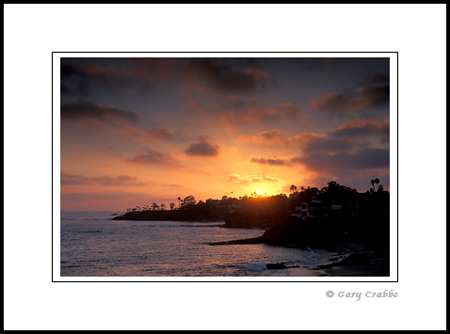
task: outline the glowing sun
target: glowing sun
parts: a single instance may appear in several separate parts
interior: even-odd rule
[[[258,189],[257,192],[258,195],[262,195],[263,193],[264,192],[260,189]]]

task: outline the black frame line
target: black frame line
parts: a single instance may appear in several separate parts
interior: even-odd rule
[[[58,51],[53,51],[51,54],[51,123],[52,127],[51,140],[51,171],[52,175],[51,190],[51,233],[52,237],[51,250],[51,282],[54,283],[399,283],[399,202],[399,51],[147,51]],[[124,280],[112,281],[90,280],[74,281],[68,280],[60,281],[54,280],[54,260],[53,256],[54,250],[54,229],[53,231],[54,219],[53,213],[54,209],[54,196],[53,192],[54,184],[54,170],[53,166],[54,162],[53,152],[54,132],[53,113],[54,109],[53,100],[53,65],[53,55],[59,53],[84,54],[109,54],[113,53],[120,54],[154,54],[167,53],[178,54],[183,53],[196,54],[211,53],[234,54],[247,53],[258,54],[262,53],[287,54],[294,53],[299,54],[320,53],[324,54],[329,53],[346,54],[355,53],[368,54],[387,53],[396,54],[397,62],[397,152],[397,245],[397,276],[395,281],[379,281],[375,280],[365,281],[292,281],[284,280],[280,281],[274,280],[267,281],[227,280],[216,281],[200,280],[194,281],[172,280],[166,281],[162,280],[152,281],[142,281]],[[158,277],[167,277],[165,276],[155,276]],[[174,276],[178,278],[182,276]]]
[[[248,3],[106,3],[107,5],[176,5],[178,4],[183,5],[250,5],[248,4],[254,5],[255,3],[246,2]],[[419,3],[388,2],[376,3],[367,2],[363,3],[350,3],[344,2],[337,4],[344,5],[349,5],[347,4],[356,5],[396,5],[402,4],[413,5],[439,5],[446,4],[446,2],[440,3],[436,2],[430,3],[423,2]],[[85,3],[56,3],[58,2],[52,3],[36,3],[26,2],[22,3],[8,2],[3,4],[16,5],[23,5],[30,4],[34,5],[38,4],[46,5],[50,4],[52,5],[56,4],[73,5],[96,5],[100,4],[104,5],[105,3],[95,2]],[[323,2],[325,3],[257,3],[257,5],[312,5],[335,5],[336,3]]]

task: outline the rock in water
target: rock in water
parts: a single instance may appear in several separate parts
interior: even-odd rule
[[[285,269],[287,268],[285,264],[283,263],[267,263],[266,266],[267,269]]]

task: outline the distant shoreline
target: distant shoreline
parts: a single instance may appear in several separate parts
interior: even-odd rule
[[[214,222],[225,221],[225,215],[223,214],[214,215],[209,212],[204,213],[202,212],[196,212],[192,210],[179,210],[174,210],[142,211],[133,211],[111,218],[114,220],[129,220],[152,221],[183,221],[187,222],[191,221],[206,222]]]

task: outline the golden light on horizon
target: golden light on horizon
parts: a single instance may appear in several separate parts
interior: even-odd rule
[[[259,189],[258,188],[257,193],[258,195],[262,195],[263,194],[263,190]]]

